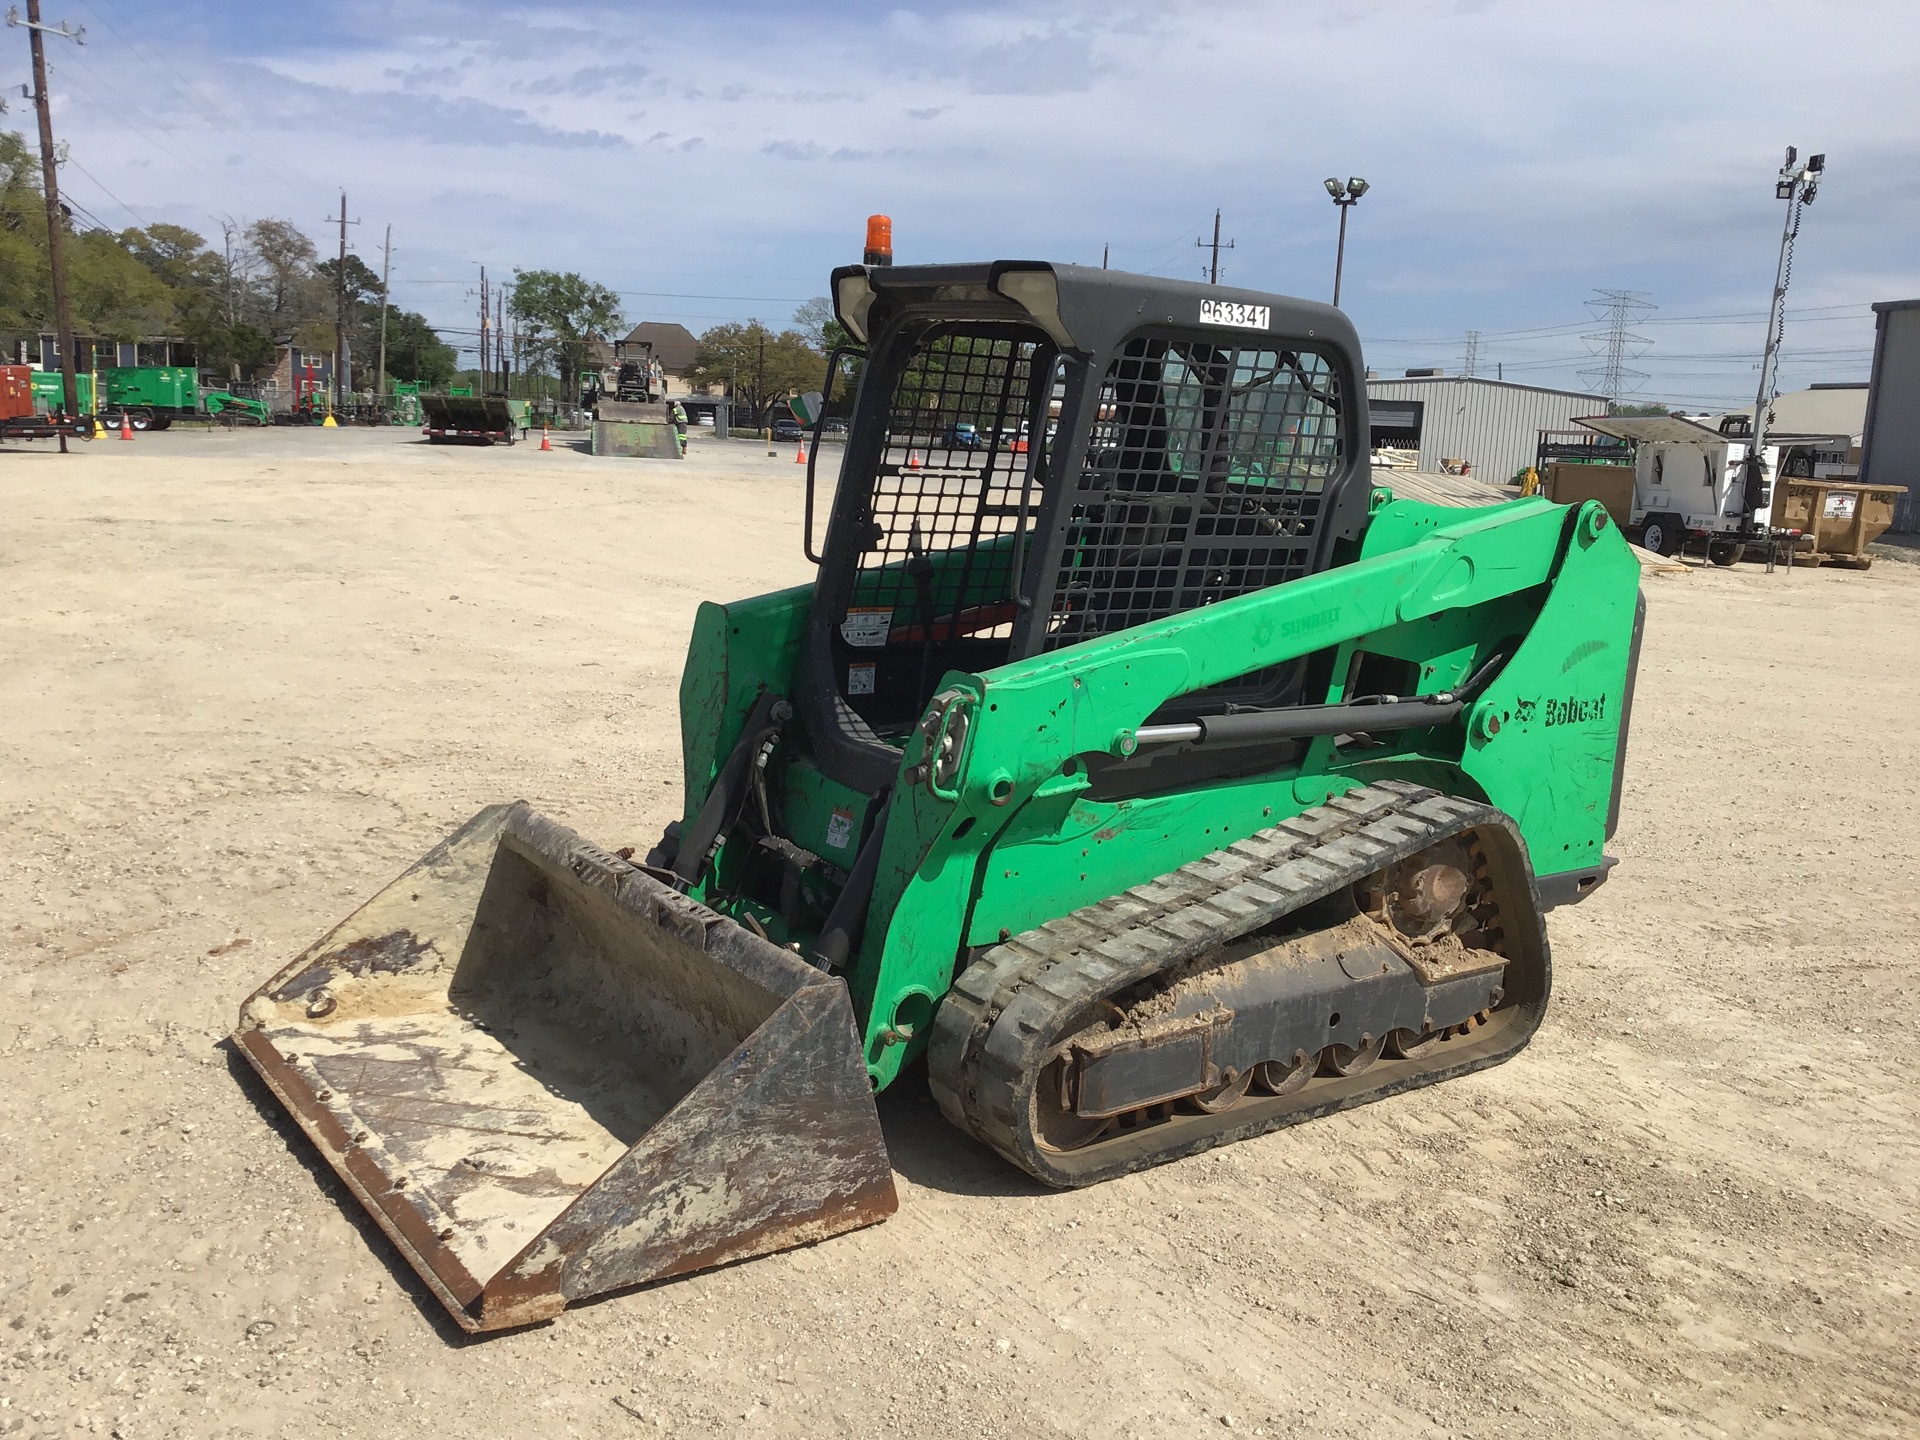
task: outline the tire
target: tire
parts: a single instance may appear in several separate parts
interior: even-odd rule
[[[137,432],[145,432],[154,427],[154,418],[148,410],[128,410],[127,414],[131,428]]]
[[[1642,525],[1643,547],[1665,557],[1670,557],[1679,553],[1684,542],[1685,534],[1684,527],[1670,516],[1656,515],[1648,518]]]
[[[164,431],[170,428],[172,421],[172,417],[155,417],[151,423],[151,429],[155,431]]]
[[[1736,565],[1744,558],[1746,548],[1743,542],[1731,540],[1710,540],[1707,547],[1707,558],[1714,565],[1726,568]]]

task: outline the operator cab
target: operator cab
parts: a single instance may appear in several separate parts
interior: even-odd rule
[[[980,672],[1309,575],[1333,564],[1335,543],[1360,533],[1371,501],[1365,398],[1354,331],[1338,310],[1310,302],[1084,267],[1008,261],[976,265],[843,267],[832,278],[839,322],[867,348],[795,691],[802,719],[823,770],[870,795],[892,784],[902,743],[947,671]],[[1299,690],[1300,665],[1247,676],[1202,703],[1283,704]]]

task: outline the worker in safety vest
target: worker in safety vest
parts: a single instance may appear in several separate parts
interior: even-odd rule
[[[681,451],[684,455],[687,443],[688,416],[681,402],[673,402],[671,406],[671,416]]]

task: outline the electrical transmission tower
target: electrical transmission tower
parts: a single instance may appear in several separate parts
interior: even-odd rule
[[[1650,378],[1646,373],[1629,367],[1626,362],[1644,354],[1653,341],[1631,332],[1630,325],[1657,307],[1645,299],[1645,292],[1597,289],[1596,298],[1586,303],[1597,319],[1604,321],[1607,328],[1581,336],[1602,363],[1581,369],[1577,374],[1612,405]]]
[[[1468,330],[1466,334],[1462,371],[1464,377],[1473,378],[1477,372],[1481,332],[1477,330]]]

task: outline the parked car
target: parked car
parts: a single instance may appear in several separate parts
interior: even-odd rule
[[[940,443],[948,449],[975,450],[984,447],[985,441],[974,422],[953,422],[943,433]]]
[[[788,417],[774,420],[772,426],[772,439],[782,441],[800,441],[806,438],[806,431],[796,419]]]

